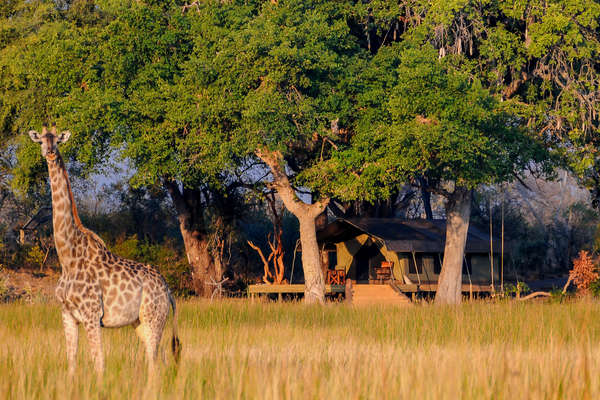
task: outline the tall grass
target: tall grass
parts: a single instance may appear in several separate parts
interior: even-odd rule
[[[51,304],[14,304],[0,306],[0,396],[12,399],[50,398],[71,399],[101,398],[106,399],[144,398],[233,399],[243,398],[262,399],[294,398],[323,399],[390,399],[409,398],[432,399],[561,399],[600,398],[600,304],[587,302],[567,304],[474,303],[455,308],[420,306],[405,308],[383,307],[355,308],[340,304],[310,307],[302,304],[272,304],[227,301],[223,302],[186,302],[181,304],[180,329],[183,351],[180,365],[176,369],[165,339],[162,346],[160,375],[154,388],[148,391],[143,350],[132,328],[103,331],[107,370],[102,383],[95,380],[84,332],[80,335],[79,371],[73,380],[67,377],[63,335],[58,307]]]

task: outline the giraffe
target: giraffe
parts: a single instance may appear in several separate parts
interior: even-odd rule
[[[119,327],[133,325],[144,346],[150,375],[154,373],[158,349],[170,307],[173,309],[173,333],[171,345],[175,360],[178,361],[181,348],[177,333],[177,321],[176,304],[165,281],[155,267],[122,258],[110,252],[100,237],[83,226],[78,215],[64,162],[58,150],[58,144],[65,142],[71,137],[69,130],[58,134],[54,124],[49,131],[45,125],[41,134],[33,130],[28,133],[33,141],[41,144],[42,154],[47,161],[52,195],[53,225],[55,245],[62,271],[55,293],[61,305],[67,352],[68,372],[71,377],[75,373],[78,341],[79,324],[83,325],[86,332],[96,373],[101,379],[104,369],[104,359],[101,336],[101,327]]]

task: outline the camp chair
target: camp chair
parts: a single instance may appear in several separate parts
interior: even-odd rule
[[[376,279],[377,279],[382,283],[385,281],[393,280],[393,276],[392,272],[393,266],[393,262],[389,261],[382,261],[380,267],[376,268],[375,269]]]
[[[344,270],[328,270],[327,273],[327,284],[343,285],[345,284],[346,276],[346,271]]]

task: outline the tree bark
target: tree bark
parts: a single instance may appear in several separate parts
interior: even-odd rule
[[[462,278],[462,268],[471,210],[471,190],[457,186],[453,192],[447,196],[446,209],[446,215],[447,221],[445,246],[443,263],[438,283],[438,288],[435,299],[435,304],[460,304],[461,300]]]
[[[185,228],[186,222],[182,223],[180,218],[180,228],[184,243],[185,249],[189,263],[192,268],[192,279],[194,290],[198,296],[205,297],[210,297],[213,289],[207,282],[211,282],[211,277],[216,282],[220,281],[220,276],[217,276],[216,266],[210,250],[209,242],[205,235],[201,235],[198,231],[189,230]]]
[[[202,297],[208,297],[212,294],[213,287],[206,283],[211,282],[211,278],[216,281],[220,280],[222,271],[218,271],[211,249],[209,237],[204,225],[199,191],[191,189],[185,189],[181,190],[176,182],[168,181],[165,185],[175,206],[181,234],[183,239],[186,253],[189,263],[192,269],[192,283],[196,294]]]
[[[310,303],[316,303],[314,302],[324,303],[324,298],[325,290],[323,273],[321,265],[321,260],[316,235],[316,225],[315,220],[316,216],[312,216],[310,213],[305,213],[298,217],[300,224],[300,238],[302,250],[302,260],[305,282],[305,302]]]
[[[282,155],[279,151],[272,151],[265,149],[259,149],[256,154],[270,169],[273,176],[273,186],[277,191],[285,206],[290,212],[298,218],[300,225],[300,239],[302,250],[302,259],[305,281],[305,303],[324,303],[325,288],[320,256],[316,235],[316,219],[325,209],[330,199],[321,200],[312,204],[307,204],[298,199],[284,169],[284,161]]]
[[[423,178],[419,179],[420,183],[421,195],[427,220],[433,220],[433,216],[431,204],[431,193],[428,189],[428,185],[426,180]]]

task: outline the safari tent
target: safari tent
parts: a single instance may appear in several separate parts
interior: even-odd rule
[[[442,264],[445,240],[446,220],[371,218],[357,218],[355,219],[338,219],[330,223],[316,234],[322,251],[324,268],[331,276],[331,271],[342,271],[345,278],[361,284],[383,283],[378,273],[382,266],[390,267],[391,273],[388,280],[395,282],[400,288],[419,287],[435,291]],[[463,270],[463,284],[489,289],[493,274],[494,282],[498,283],[499,273],[499,257],[500,239],[494,236],[490,242],[490,233],[471,224],[468,233]]]

